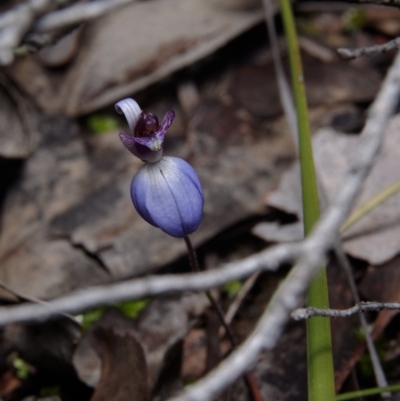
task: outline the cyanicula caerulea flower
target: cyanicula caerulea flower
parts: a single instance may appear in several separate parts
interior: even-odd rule
[[[202,217],[204,198],[202,188],[198,176],[192,167],[182,159],[174,157],[163,157],[163,143],[166,132],[171,125],[175,115],[173,111],[167,111],[160,125],[156,116],[149,112],[143,111],[133,99],[128,98],[117,102],[115,106],[117,113],[125,115],[131,131],[131,135],[120,133],[120,140],[130,152],[145,162],[133,179],[131,185],[131,195],[134,206],[143,219],[152,225],[159,228],[171,236],[179,238],[187,236],[197,229]]]

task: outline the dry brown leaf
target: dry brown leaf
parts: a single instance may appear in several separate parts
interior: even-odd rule
[[[58,41],[54,44],[47,46],[43,48],[38,52],[38,56],[41,62],[48,67],[60,67],[65,65],[72,61],[78,52],[82,34],[83,32],[83,27],[81,26],[64,36]]]
[[[102,361],[102,375],[99,383],[90,401],[147,401],[149,398],[147,384],[147,371],[145,358],[143,350],[139,342],[135,339],[134,335],[127,333],[122,335],[111,328],[105,329],[99,326],[93,333],[93,337],[96,349]]]
[[[100,328],[115,332],[118,336],[134,335],[143,347],[148,367],[148,377],[147,382],[152,392],[157,394],[168,391],[169,386],[180,377],[181,363],[182,341],[199,316],[210,306],[204,294],[189,294],[181,296],[169,297],[153,300],[135,320],[128,319],[115,309],[109,309],[102,318],[91,327],[80,342],[75,351],[73,359],[73,363],[81,380],[92,387],[98,386],[102,369],[102,362],[92,346],[93,334]]]
[[[302,61],[304,71],[308,102],[311,107],[326,105],[340,104],[344,102],[367,102],[373,99],[379,88],[381,80],[379,73],[375,69],[364,67],[357,67],[343,61],[327,63],[305,56]],[[279,101],[279,93],[273,63],[261,63],[254,65],[247,65],[238,69],[232,79],[230,90],[235,99],[251,113],[260,117],[273,117],[282,113],[282,107]],[[284,68],[288,70],[286,63]]]
[[[400,200],[400,194],[396,194],[382,205],[371,212],[343,234],[343,245],[346,252],[355,257],[365,260],[374,265],[385,263],[399,253],[400,247],[398,239],[400,235],[400,211],[398,207]],[[349,166],[349,162],[357,153],[358,137],[340,134],[330,129],[324,129],[314,136],[313,142],[315,163],[318,174],[330,199],[335,195]],[[363,191],[358,200],[358,205],[365,202],[378,193],[400,179],[400,170],[397,165],[400,157],[400,139],[397,134],[400,128],[400,117],[396,116],[392,121],[387,131],[382,151],[376,164],[367,180]],[[301,203],[301,195],[298,162],[284,174],[278,190],[268,195],[266,201],[268,205],[298,216],[302,216]],[[290,229],[283,226],[284,232],[280,233],[280,228],[269,223],[262,223],[254,229],[256,234],[269,241],[278,241],[285,236]],[[301,238],[301,231],[299,225],[292,227],[290,240]]]
[[[8,71],[13,78],[45,111],[66,113],[71,116],[81,115],[109,105],[154,83],[167,77],[172,73],[196,62],[211,54],[242,33],[253,27],[264,19],[262,9],[239,11],[227,10],[210,1],[187,0],[183,3],[179,0],[155,0],[144,2],[135,2],[107,15],[88,25],[83,36],[82,44],[76,60],[65,73],[58,71],[51,73],[47,70],[32,56],[22,57]],[[34,70],[35,80],[31,79]]]
[[[15,159],[25,159],[33,150],[38,142],[37,122],[36,113],[31,104],[7,78],[1,72],[0,77],[0,101],[1,107],[0,114],[0,157]]]

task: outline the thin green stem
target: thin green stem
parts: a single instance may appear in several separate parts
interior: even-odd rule
[[[348,229],[358,221],[384,202],[394,195],[400,191],[400,181],[399,181],[386,188],[361,205],[351,214],[341,228],[341,234]]]
[[[396,392],[400,391],[400,384],[395,384],[397,385],[393,385],[385,387],[379,387],[351,392],[341,394],[336,396],[336,401],[344,401],[352,399],[365,397],[383,393],[388,392]]]
[[[282,15],[288,47],[294,97],[296,106],[299,138],[299,152],[301,171],[304,229],[305,237],[309,234],[318,219],[320,214],[316,175],[314,167],[312,147],[304,80],[295,24],[289,0],[280,0]],[[335,397],[330,321],[320,317],[314,317],[307,320],[308,386],[308,395],[309,401],[334,401]],[[313,280],[308,291],[308,307],[329,308],[329,303],[326,270],[322,269]]]

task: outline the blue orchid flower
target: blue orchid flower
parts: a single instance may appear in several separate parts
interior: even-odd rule
[[[128,98],[117,102],[115,106],[117,112],[124,115],[130,127],[131,135],[120,133],[121,141],[127,149],[145,163],[134,177],[131,184],[131,196],[134,206],[141,217],[150,224],[160,229],[173,237],[182,238],[190,234],[196,230],[201,222],[204,203],[204,196],[200,181],[194,169],[184,160],[174,157],[163,157],[163,143],[165,135],[175,116],[173,111],[167,111],[160,125],[156,116],[148,111],[142,111],[137,102],[132,99]]]

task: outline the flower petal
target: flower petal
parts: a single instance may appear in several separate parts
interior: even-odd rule
[[[155,133],[156,138],[162,141],[164,140],[165,135],[167,131],[171,125],[175,117],[175,115],[174,111],[170,110],[168,110],[164,116],[162,121]]]
[[[137,138],[120,132],[119,136],[121,141],[126,148],[134,155],[139,158],[143,161],[153,163],[159,161],[162,157],[163,150],[161,144],[158,145],[157,141],[154,137],[152,138]]]
[[[167,157],[154,164],[146,164],[142,167],[134,178],[131,185],[131,192],[132,200],[138,213],[149,223],[157,227],[172,236],[180,238],[185,236],[191,233],[197,229],[200,223],[202,216],[204,200],[200,182],[195,172],[191,166],[182,159]]]
[[[142,111],[140,107],[136,101],[130,98],[126,98],[116,103],[115,106],[116,111],[120,114],[124,114],[130,128],[131,133],[133,134],[136,125],[138,121],[140,115]]]
[[[159,227],[153,220],[147,206],[147,200],[148,188],[153,185],[157,185],[157,182],[152,181],[153,173],[152,175],[153,164],[145,164],[138,172],[133,179],[131,185],[131,195],[132,201],[137,211],[142,218],[150,224],[156,227]]]
[[[136,141],[134,137],[133,136],[122,133],[120,133],[119,136],[121,141],[126,148],[132,153],[136,156],[139,157],[138,154],[136,147]]]

